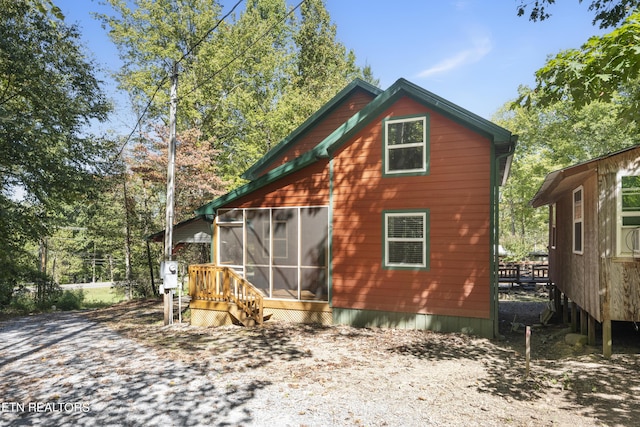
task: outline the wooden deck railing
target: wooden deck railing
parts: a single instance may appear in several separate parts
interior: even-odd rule
[[[258,324],[263,324],[264,294],[230,267],[207,264],[189,265],[189,294],[193,300],[198,300],[235,303],[238,308]]]
[[[521,285],[524,284],[551,284],[548,265],[544,264],[505,264],[499,266],[498,273],[498,279],[499,283],[508,283]]]

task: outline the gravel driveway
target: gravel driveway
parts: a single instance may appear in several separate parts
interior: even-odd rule
[[[206,425],[215,422],[233,425],[243,421],[245,416],[238,406],[239,394],[223,393],[209,377],[178,362],[162,359],[156,352],[120,335],[97,323],[73,313],[58,314],[22,317],[0,325],[0,367],[2,406],[1,423],[5,425],[72,425],[105,426],[111,425],[168,426]]]
[[[525,379],[521,352],[488,340],[459,335],[427,332],[291,325],[271,321],[260,328],[198,328],[176,324],[162,327],[158,303],[142,309],[130,306],[87,313],[57,313],[17,318],[0,323],[0,425],[174,426],[237,425],[280,426],[550,426],[629,425],[640,416],[635,390],[640,389],[636,355],[623,355],[611,362],[589,353],[564,361],[533,360],[531,377]]]

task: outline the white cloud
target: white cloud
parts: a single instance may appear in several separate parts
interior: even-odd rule
[[[457,53],[418,73],[418,77],[423,78],[430,77],[450,71],[461,67],[470,64],[477,62],[489,53],[492,49],[492,44],[489,37],[481,37],[472,39],[472,47]]]

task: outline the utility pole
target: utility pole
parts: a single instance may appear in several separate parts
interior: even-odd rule
[[[174,179],[175,167],[176,143],[176,126],[177,102],[178,64],[174,62],[171,76],[170,123],[170,139],[168,151],[167,187],[165,228],[164,251],[164,257],[165,263],[172,260],[173,233],[174,213],[174,197],[175,183]],[[173,324],[173,288],[164,288],[164,325]],[[166,278],[163,283],[167,284]]]

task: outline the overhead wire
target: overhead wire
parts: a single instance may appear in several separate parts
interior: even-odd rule
[[[161,79],[137,120],[136,123],[117,152],[113,157],[107,169],[109,172],[122,154],[134,134],[139,127],[142,121],[149,109],[157,94],[162,87],[169,79],[169,73]],[[176,61],[176,65],[183,61],[188,56],[214,31],[219,27],[222,22],[230,16],[243,0],[239,0],[228,13],[218,20],[215,25],[211,28]]]
[[[275,27],[283,22],[299,8],[307,0],[301,0],[298,4],[283,16],[280,20],[273,24],[264,32],[254,40],[250,44],[204,80],[181,96],[187,96],[193,93],[203,85],[209,82],[226,69],[234,62],[244,55],[259,42],[267,36]],[[114,157],[108,169],[109,171],[114,166],[117,160],[121,155],[135,133],[149,109],[156,95],[170,77],[167,73],[156,87],[154,91],[137,120],[135,125],[127,137]],[[176,62],[177,65],[193,52],[211,33],[217,29],[224,20],[230,16],[243,0],[239,0],[228,13],[218,20],[214,26],[210,29],[185,53]]]
[[[301,6],[306,0],[301,0],[297,5],[288,12],[277,22],[273,24],[245,48],[227,62],[219,69],[214,72],[202,81],[196,85],[190,90],[183,94],[182,96],[186,96],[191,94],[214,78],[226,69],[234,62],[244,55],[260,41],[266,37],[275,27],[283,22]]]
[[[183,54],[181,58],[176,61],[176,64],[179,64],[181,62],[195,50],[210,34],[217,29],[222,22],[231,15],[243,0],[239,0],[226,15],[219,19],[217,23],[209,30],[192,46]]]
[[[139,116],[135,125],[118,151],[114,157],[113,161],[111,167],[120,156],[133,135],[139,127],[142,120],[146,114],[150,107],[156,95],[163,85],[168,80],[169,76],[167,74],[156,87],[153,93],[142,112]]]

